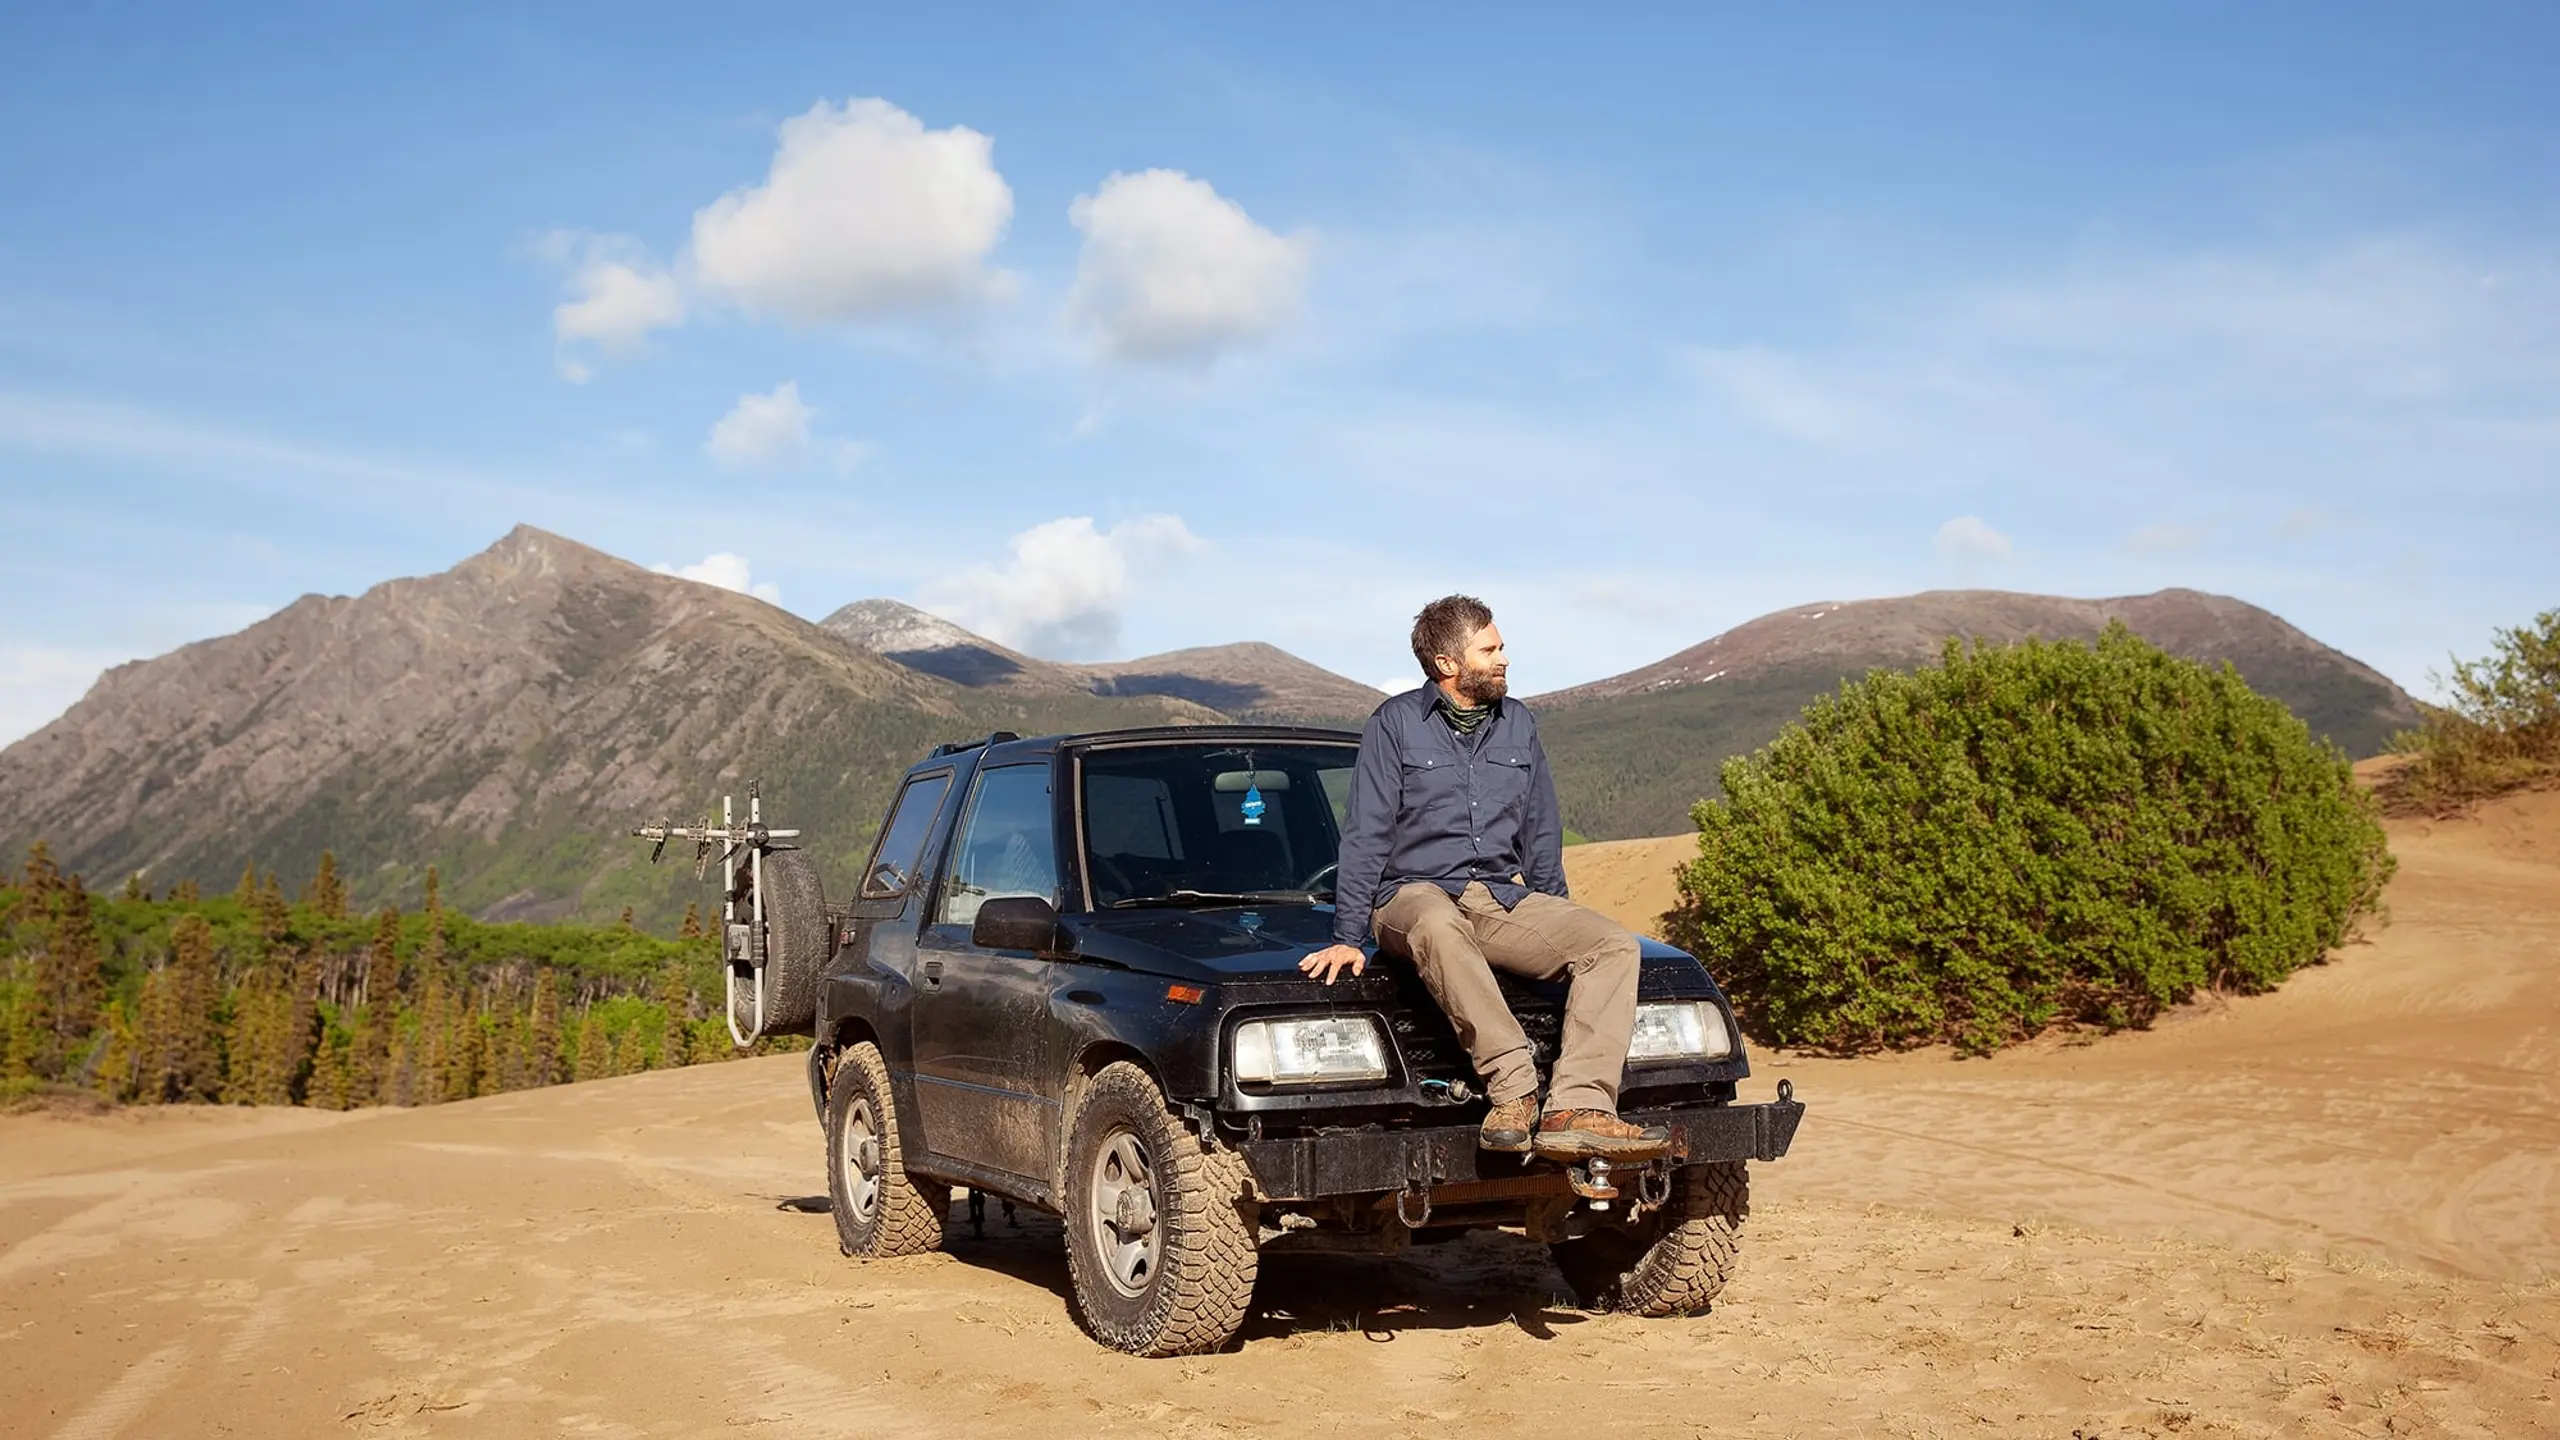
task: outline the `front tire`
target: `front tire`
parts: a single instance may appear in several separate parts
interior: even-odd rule
[[[1097,1341],[1129,1354],[1156,1357],[1213,1352],[1235,1336],[1248,1312],[1258,1266],[1256,1210],[1246,1169],[1231,1151],[1211,1151],[1177,1120],[1151,1076],[1134,1064],[1120,1062],[1101,1070],[1086,1088],[1073,1120],[1066,1160],[1065,1226],[1070,1275],[1079,1320]]]
[[[1614,1309],[1653,1318],[1698,1314],[1708,1308],[1731,1278],[1738,1260],[1741,1227],[1749,1212],[1748,1172],[1743,1161],[1729,1161],[1683,1168],[1676,1173],[1672,1198],[1632,1229],[1606,1228],[1550,1247],[1557,1265],[1579,1301],[1591,1309]]]
[[[948,1186],[910,1177],[905,1170],[900,1135],[885,1062],[876,1044],[866,1041],[850,1046],[838,1063],[828,1090],[827,1123],[829,1195],[843,1253],[865,1260],[928,1253],[941,1245],[951,1198]]]

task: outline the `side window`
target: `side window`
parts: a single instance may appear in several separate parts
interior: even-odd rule
[[[901,792],[871,858],[859,893],[863,899],[893,898],[906,892],[913,883],[923,847],[951,783],[952,775],[946,772],[910,781]]]
[[[981,904],[990,899],[1025,895],[1056,901],[1057,869],[1049,765],[1031,764],[990,769],[979,774],[955,847],[935,915],[935,923],[967,925],[973,923]]]

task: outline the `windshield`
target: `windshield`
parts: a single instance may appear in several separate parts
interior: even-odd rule
[[[1278,744],[1162,745],[1098,750],[1083,758],[1083,840],[1096,908],[1331,898],[1336,853],[1357,755],[1355,744]]]

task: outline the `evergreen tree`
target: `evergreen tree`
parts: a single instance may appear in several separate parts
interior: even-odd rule
[[[561,1039],[557,976],[550,967],[545,966],[538,973],[534,984],[527,1038],[527,1071],[525,1082],[528,1086],[539,1087],[555,1084],[561,1079]]]
[[[635,1023],[625,1026],[613,1048],[609,1072],[614,1075],[628,1075],[648,1069],[646,1054],[642,1043],[640,1026]]]
[[[375,1004],[377,995],[386,1006],[394,1004],[405,991],[398,953],[401,924],[400,912],[395,908],[386,906],[378,913],[375,933],[368,951],[360,992],[362,1004]]]
[[[143,995],[144,1075],[139,1087],[142,1098],[151,1103],[186,1103],[212,1100],[221,1093],[222,1057],[217,1012],[221,995],[211,928],[201,915],[186,914],[172,927],[172,961],[147,977]]]
[[[440,874],[437,866],[430,864],[427,868],[424,891],[423,912],[433,920],[440,920],[442,912]]]
[[[143,887],[141,873],[137,871],[129,874],[123,890],[121,898],[128,903],[148,901],[149,897],[147,890]]]
[[[390,1103],[390,1088],[386,1083],[390,1057],[389,1042],[389,1001],[378,1004],[369,1004],[357,1012],[347,1060],[349,1105],[355,1107]]]
[[[259,892],[258,876],[255,864],[251,862],[245,866],[235,891],[234,898],[244,906],[254,906]]]
[[[86,1060],[104,989],[101,951],[90,898],[76,876],[50,886],[52,914],[21,1012],[30,1050],[24,1062],[28,1071],[41,1078],[58,1081],[72,1078]]]
[[[149,1105],[173,1101],[170,1055],[174,1033],[181,1023],[177,999],[178,979],[174,961],[147,971],[137,1000],[138,1061],[132,1099]]]
[[[396,1016],[387,1014],[378,1021],[383,1038],[383,1059],[376,1083],[377,1102],[385,1105],[410,1106],[419,1103],[418,1068],[415,1031],[398,1024]]]
[[[169,893],[169,900],[179,905],[192,907],[201,903],[201,892],[198,882],[190,876],[181,880]]]
[[[443,1077],[442,1100],[457,1101],[473,1098],[476,1093],[484,1058],[487,1036],[478,1016],[465,1008],[456,1015],[446,1053]]]
[[[302,902],[321,917],[332,920],[345,918],[347,911],[347,895],[336,865],[333,852],[323,849],[315,875],[303,891]]]
[[[28,894],[30,901],[40,905],[48,903],[53,892],[60,885],[60,873],[50,854],[49,844],[42,840],[36,840],[29,847],[23,887]]]
[[[704,938],[705,934],[698,901],[688,900],[685,912],[680,926],[678,939],[686,941],[692,941]]]
[[[656,998],[665,1015],[661,1039],[660,1066],[667,1069],[691,1064],[690,1043],[690,990],[680,969],[670,966],[660,976]]]
[[[258,924],[262,950],[271,956],[284,947],[291,933],[291,913],[281,889],[270,874],[267,884],[256,893],[251,902],[251,908]]]
[[[220,1095],[223,1103],[241,1105],[290,1103],[289,1093],[279,1093],[285,1030],[289,1023],[291,998],[271,965],[259,965],[245,975],[234,988],[225,1052],[226,1064]]]
[[[626,905],[621,911],[618,923],[618,928],[625,933],[635,933],[634,912],[633,907]]]
[[[520,1018],[510,1011],[501,1016],[493,1013],[485,1027],[485,1035],[474,1090],[477,1095],[493,1095],[520,1088],[522,1035]]]
[[[350,1075],[345,1048],[325,1036],[318,1045],[306,1091],[305,1104],[313,1108],[340,1110],[351,1108]]]
[[[578,1027],[577,1045],[573,1063],[572,1080],[579,1081],[604,1078],[611,1074],[611,1057],[603,1027],[591,1010],[581,1016]]]
[[[280,1088],[290,1097],[302,1094],[321,1038],[321,1021],[318,1008],[319,966],[316,957],[305,954],[295,963],[279,1056]]]
[[[445,1074],[451,1046],[453,1026],[451,995],[441,963],[429,969],[422,963],[424,974],[415,1045],[415,1079],[409,1104],[439,1104],[444,1097]],[[432,925],[429,936],[430,948],[434,947],[438,932]]]
[[[100,1028],[105,1036],[91,1084],[99,1095],[111,1102],[121,1103],[135,1098],[142,1072],[142,1040],[134,1019],[122,1001],[110,1001],[100,1012]]]

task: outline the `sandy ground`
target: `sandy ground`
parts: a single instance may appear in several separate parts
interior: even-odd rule
[[[1098,1350],[1073,1327],[1055,1224],[1029,1215],[931,1257],[861,1267],[838,1256],[823,1203],[819,1144],[795,1058],[662,1073],[409,1113],[181,1111],[0,1119],[0,1436],[471,1434],[485,1435],[1194,1434],[2484,1435],[2560,1433],[2560,795],[2505,802],[2477,820],[2397,827],[2391,925],[2271,996],[2196,1007],[2149,1033],[2043,1045],[1990,1060],[1761,1057],[1755,1091],[1787,1074],[1813,1109],[1791,1158],[1759,1169],[1744,1270],[1709,1316],[1655,1323],[1574,1311],[1540,1249],[1488,1235],[1382,1262],[1272,1259],[1241,1347],[1213,1358],[1143,1363]],[[1577,892],[1635,921],[1661,911],[1684,843],[1635,841],[1571,851]]]

